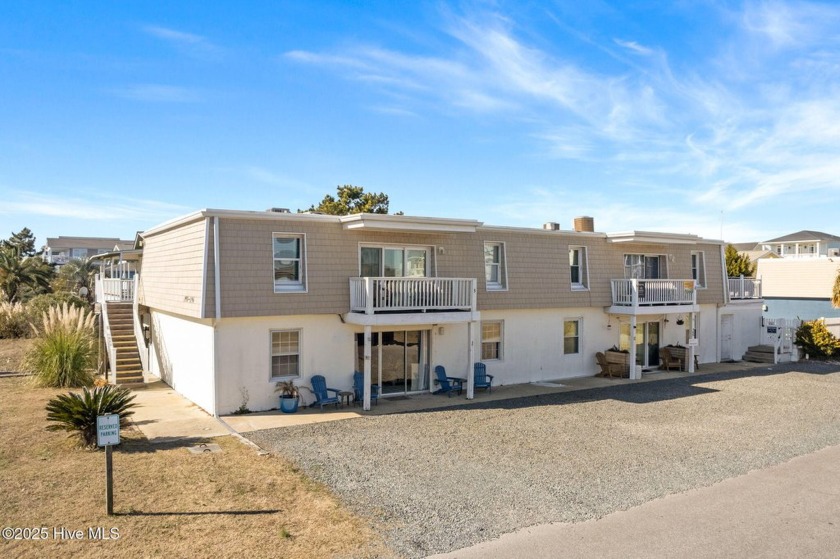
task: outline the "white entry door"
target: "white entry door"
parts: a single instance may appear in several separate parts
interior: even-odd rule
[[[733,336],[733,315],[721,315],[721,355],[720,357],[721,361],[733,360],[732,340]]]

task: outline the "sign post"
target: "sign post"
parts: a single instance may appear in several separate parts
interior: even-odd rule
[[[105,446],[106,470],[106,511],[109,516],[113,515],[113,478],[112,455],[112,446],[120,443],[120,418],[118,414],[108,414],[110,415],[97,416],[97,445],[101,447]]]

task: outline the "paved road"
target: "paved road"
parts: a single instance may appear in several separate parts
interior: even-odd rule
[[[712,486],[665,497],[628,510],[611,514],[599,520],[572,524],[552,524],[529,528],[455,552],[431,556],[437,559],[540,558],[639,558],[648,557],[721,558],[725,557],[800,558],[832,558],[840,556],[840,446],[834,446],[775,466],[723,481]]]

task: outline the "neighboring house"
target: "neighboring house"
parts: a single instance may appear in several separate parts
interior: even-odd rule
[[[362,372],[387,396],[434,391],[432,371],[442,364],[449,375],[470,378],[473,362],[483,361],[496,384],[507,385],[598,374],[595,353],[618,345],[637,357],[631,376],[659,366],[659,348],[671,344],[687,345],[688,365],[693,368],[695,351],[701,364],[739,357],[749,345],[758,343],[762,300],[752,280],[726,280],[722,244],[692,235],[648,232],[596,233],[591,220],[576,220],[577,231],[559,230],[555,223],[540,229],[489,226],[475,220],[363,214],[344,216],[220,210],[202,210],[141,232],[143,252],[138,276],[132,279],[136,337],[149,371],[210,413],[227,414],[244,404],[253,411],[277,408],[276,381],[291,379],[306,387],[313,375],[324,374],[330,387],[349,390],[354,370]],[[473,397],[470,380],[466,397]]]
[[[776,318],[810,320],[829,317],[840,317],[840,310],[832,307],[831,300],[834,283],[840,268],[840,257],[825,257],[819,258],[790,258],[762,259],[758,261],[756,274],[761,283],[763,296],[766,304],[765,316]]]
[[[78,237],[70,237],[60,236],[56,238],[47,238],[47,242],[43,249],[43,260],[51,264],[62,265],[73,259],[86,259],[95,255],[113,251],[133,249],[134,241],[122,240],[118,238]]]
[[[783,258],[803,258],[836,257],[840,256],[840,237],[822,232],[805,230],[759,243],[757,250],[763,250],[772,252]]]
[[[758,260],[766,258],[782,258],[774,252],[766,250],[739,250],[739,254],[746,256],[754,266]]]

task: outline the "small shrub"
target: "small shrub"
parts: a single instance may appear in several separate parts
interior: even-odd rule
[[[796,334],[795,343],[803,349],[810,357],[821,358],[829,358],[835,355],[840,355],[840,342],[826,327],[824,321],[820,320],[803,322],[797,330]]]
[[[93,372],[97,358],[97,348],[94,336],[94,315],[80,308],[72,307],[66,303],[60,307],[53,307],[42,316],[42,329],[32,326],[34,332],[39,336],[26,357],[26,366],[35,373],[35,381],[37,385],[55,387],[71,387],[90,386],[93,382]]]
[[[96,387],[92,389],[84,388],[82,394],[76,393],[61,394],[49,401],[46,407],[48,421],[55,423],[46,428],[52,431],[66,431],[70,432],[69,438],[78,438],[80,445],[86,448],[92,448],[96,446],[96,419],[98,415],[116,414],[120,416],[120,427],[128,427],[128,417],[135,412],[129,410],[136,405],[132,402],[135,397],[128,388],[110,385]]]
[[[66,304],[74,308],[90,310],[90,305],[83,299],[72,293],[63,293],[58,292],[38,295],[29,300],[26,304],[26,311],[30,322],[40,329],[42,325],[43,315],[49,312],[50,308],[55,307],[61,307]]]
[[[30,332],[29,319],[25,306],[19,303],[0,302],[0,338],[19,338],[26,337]]]

